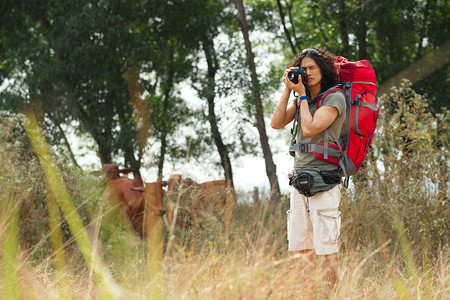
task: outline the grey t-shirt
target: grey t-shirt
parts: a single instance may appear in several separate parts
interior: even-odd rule
[[[345,120],[346,114],[346,105],[344,93],[337,91],[329,94],[325,99],[321,106],[329,106],[336,107],[340,113],[328,129],[334,132],[336,137],[339,138],[341,134],[342,126]],[[313,153],[308,153],[296,152],[295,155],[294,166],[294,170],[297,171],[304,168],[315,168],[321,170],[333,170],[337,168],[335,164],[321,160],[315,157]],[[301,125],[301,118],[299,113],[297,137],[296,138],[296,143],[307,143],[314,144],[324,141],[324,131],[311,138],[305,138],[303,135]],[[309,106],[310,111],[313,116],[317,109],[317,104],[315,103]],[[333,139],[331,134],[329,134],[328,143],[336,143]]]

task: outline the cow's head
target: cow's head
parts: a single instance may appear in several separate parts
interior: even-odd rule
[[[133,169],[129,168],[127,168],[119,169],[117,164],[105,164],[104,163],[102,172],[105,179],[107,181],[118,179],[121,177],[120,174],[127,174],[133,172]]]
[[[106,164],[104,165],[103,166],[103,171],[102,169],[103,177],[104,177],[106,181],[117,179],[120,177],[119,174],[119,169],[117,165],[118,164]]]
[[[174,192],[177,187],[181,182],[182,176],[179,174],[171,174],[167,182],[168,182],[168,192]]]
[[[147,183],[146,182],[144,187],[136,187],[132,189],[144,193],[144,206],[147,211],[152,213],[152,214],[161,216],[165,214],[165,210],[163,202],[164,192],[163,186],[167,186],[167,182],[163,181]]]
[[[168,194],[171,195],[181,191],[184,191],[188,189],[197,185],[195,181],[194,181],[190,178],[182,178],[182,175],[178,174],[171,174],[167,182],[168,186]]]

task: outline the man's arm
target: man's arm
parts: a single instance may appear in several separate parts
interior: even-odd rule
[[[287,125],[294,119],[296,112],[296,104],[288,104],[289,98],[292,91],[295,86],[288,78],[287,75],[292,68],[292,67],[285,70],[282,79],[283,83],[284,81],[285,86],[284,90],[276,107],[272,116],[271,122],[270,124],[272,128],[276,129],[280,129]]]
[[[300,111],[301,119],[302,133],[305,138],[309,138],[313,137],[322,132],[330,126],[338,116],[339,112],[337,108],[332,106],[321,106],[315,113],[313,118],[309,110],[308,103],[306,100],[302,100]]]
[[[290,94],[292,90],[285,88],[275,109],[272,116],[270,126],[275,129],[280,129],[288,124],[294,119],[296,112],[296,108],[295,104],[288,104]]]
[[[310,138],[320,133],[330,126],[340,113],[337,108],[330,106],[322,106],[316,111],[313,118],[310,112],[307,100],[302,100],[300,106],[300,111],[302,131],[305,138]],[[291,91],[294,90],[301,96],[305,96],[306,92],[300,76],[299,77],[299,81],[296,85],[286,77],[291,68],[285,70],[282,80],[286,85],[282,95],[272,116],[271,125],[273,129],[280,129],[289,123],[294,119],[296,112],[296,107],[294,103],[287,106],[288,101]]]

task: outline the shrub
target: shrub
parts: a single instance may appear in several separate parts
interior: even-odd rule
[[[389,239],[396,241],[398,232],[396,222],[403,224],[406,236],[415,249],[422,249],[427,256],[435,257],[439,251],[448,247],[449,238],[448,234],[450,217],[450,208],[448,204],[448,184],[449,180],[448,165],[449,160],[448,141],[449,116],[448,112],[433,117],[426,111],[427,101],[411,89],[411,84],[404,80],[400,87],[392,89],[390,94],[381,98],[381,108],[380,117],[372,148],[362,168],[353,179],[354,186],[346,192],[342,200],[344,248],[359,248],[366,247],[374,242],[380,244]],[[398,247],[398,242],[392,244]]]
[[[47,198],[49,194],[46,184],[44,172],[25,132],[21,119],[21,115],[15,115],[0,111],[0,151],[1,155],[0,162],[0,188],[2,192],[0,198],[4,214],[16,205],[19,211],[19,231],[21,247],[29,251],[32,257],[36,259],[47,257],[51,254],[51,248],[48,225]],[[92,216],[97,208],[104,182],[99,178],[91,175],[85,174],[80,170],[71,166],[66,157],[60,155],[55,157],[64,180],[71,196],[85,225],[89,224]],[[62,216],[61,223],[64,241],[71,241],[72,235]]]

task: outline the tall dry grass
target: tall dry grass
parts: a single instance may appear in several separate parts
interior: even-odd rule
[[[318,274],[313,275],[318,287],[316,291],[309,290],[308,285],[300,280],[301,265],[299,257],[289,257],[286,252],[284,222],[280,221],[283,216],[267,216],[268,205],[262,204],[258,206],[244,205],[236,208],[237,217],[233,225],[232,239],[225,249],[225,241],[219,237],[186,247],[181,241],[175,240],[176,250],[164,257],[162,271],[162,279],[156,287],[159,291],[160,298],[169,299],[310,299],[320,298],[323,288]],[[370,245],[365,249],[356,249],[342,253],[336,290],[328,296],[333,299],[448,299],[449,291],[448,283],[450,274],[448,262],[448,252],[442,251],[436,258],[428,269],[415,268],[412,273],[400,262],[405,260],[403,253],[392,250],[394,241],[387,240],[383,245]],[[109,265],[116,282],[124,292],[126,299],[155,299],[149,295],[154,294],[155,282],[149,275],[148,263],[142,246],[137,240],[125,239],[119,256],[115,256]],[[17,266],[20,290],[25,292],[22,296],[28,299],[57,299],[62,295],[57,285],[50,258],[36,263],[31,261],[23,252],[17,259],[21,262]],[[97,285],[87,269],[79,270],[72,261],[65,274],[74,299],[95,299],[98,295]],[[2,279],[2,291],[6,288]]]
[[[194,215],[182,215],[173,231],[163,227],[161,234],[164,238],[164,254],[155,261],[146,254],[152,246],[151,241],[144,243],[132,233],[118,210],[101,200],[103,185],[100,179],[64,167],[64,163],[59,165],[66,186],[77,207],[91,240],[91,254],[99,256],[126,299],[319,299],[326,296],[330,299],[450,299],[449,237],[448,232],[450,213],[448,202],[448,113],[432,116],[426,112],[426,101],[412,90],[407,82],[381,100],[382,112],[373,148],[363,168],[353,180],[353,186],[344,192],[341,204],[343,219],[338,279],[334,291],[326,291],[320,279],[320,273],[310,274],[317,289],[311,290],[311,283],[302,281],[303,262],[299,256],[288,256],[286,236],[286,212],[289,200],[286,194],[277,208],[268,204],[268,198],[255,203],[241,203],[235,207],[229,237],[225,239],[223,219],[216,211],[204,212],[205,218],[196,221]],[[0,266],[0,295],[5,299],[87,299],[110,298],[107,294],[101,292],[102,283],[94,276],[92,265],[79,248],[65,219],[61,218],[65,265],[56,273],[48,223],[45,175],[17,117],[1,115],[0,169],[1,205],[0,234],[1,255]],[[61,285],[58,275],[63,277],[66,285]]]

